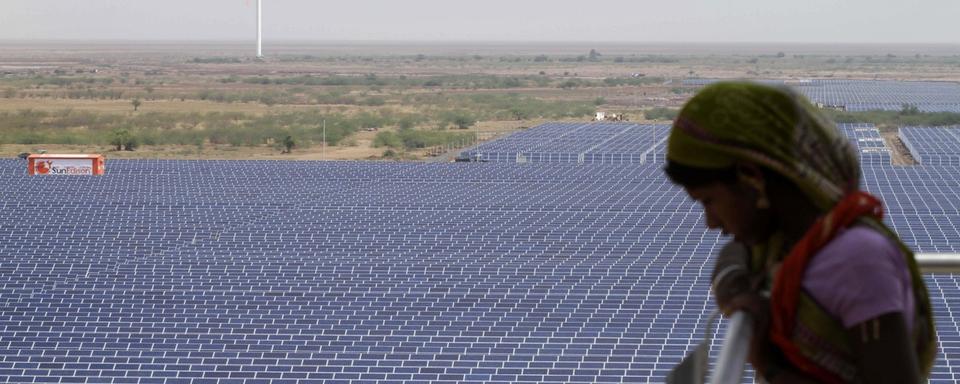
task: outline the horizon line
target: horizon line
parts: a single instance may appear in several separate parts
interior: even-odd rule
[[[265,43],[269,42],[273,44],[307,43],[322,44],[475,44],[479,45],[494,44],[616,44],[659,45],[693,44],[702,45],[766,45],[773,44],[796,45],[927,45],[960,46],[960,42],[943,42],[937,41],[915,42],[902,42],[892,41],[886,42],[840,41],[826,42],[816,41],[663,41],[592,40],[437,40],[381,40],[367,39],[345,40],[301,39],[264,39]],[[212,43],[223,43],[250,44],[250,40],[246,39],[159,39],[153,38],[131,39],[70,38],[11,39],[0,38],[0,43],[161,43],[193,43],[197,44]]]

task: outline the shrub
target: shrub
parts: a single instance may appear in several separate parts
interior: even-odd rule
[[[371,106],[382,106],[386,104],[386,100],[384,98],[374,96],[376,97],[370,97],[364,100],[364,105]]]
[[[129,130],[124,128],[115,129],[112,133],[110,144],[115,146],[117,151],[125,150],[126,151],[133,151],[138,145],[136,139]]]
[[[402,140],[393,132],[385,132],[387,131],[377,133],[372,144],[375,147],[389,147],[398,148],[403,146]]]
[[[678,110],[674,109],[659,107],[657,107],[644,111],[644,116],[649,120],[669,120],[671,121],[675,119],[678,113]]]

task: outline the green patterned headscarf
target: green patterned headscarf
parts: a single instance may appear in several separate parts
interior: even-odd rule
[[[826,211],[849,192],[858,189],[860,174],[859,164],[855,151],[843,134],[804,98],[788,88],[771,86],[749,82],[721,82],[707,86],[695,95],[681,110],[670,133],[667,150],[667,159],[690,168],[719,169],[731,167],[740,162],[749,162],[765,167],[786,177],[797,185],[817,206]]]

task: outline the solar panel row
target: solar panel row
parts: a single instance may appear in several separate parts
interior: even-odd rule
[[[662,148],[669,130],[668,125],[657,125],[594,122],[590,123],[561,123],[544,125],[483,144],[470,150],[464,152],[463,157],[482,161],[527,163],[552,162],[602,164],[635,164],[657,161],[657,148]]]
[[[778,85],[787,84],[795,88],[813,102],[821,106],[838,108],[848,111],[855,111],[859,112],[872,110],[899,111],[906,105],[912,106],[923,112],[947,112],[960,113],[960,84],[952,82],[915,81],[849,80],[841,79],[785,80],[758,80],[761,82]],[[719,81],[715,79],[685,79],[682,84],[686,86],[699,87]]]
[[[934,129],[927,127],[906,127],[900,128],[899,135],[900,139],[909,150],[916,161],[924,165],[933,165],[960,166],[960,130],[960,126],[951,126]]]

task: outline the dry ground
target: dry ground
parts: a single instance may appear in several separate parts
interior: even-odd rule
[[[77,71],[98,79],[126,79],[106,85],[94,85],[95,89],[119,90],[129,94],[151,89],[140,108],[141,112],[236,112],[254,115],[308,109],[344,113],[390,108],[416,113],[417,107],[391,105],[372,107],[353,105],[266,105],[254,102],[222,103],[175,97],[210,90],[232,93],[287,89],[291,86],[222,82],[226,77],[351,76],[416,77],[450,75],[545,76],[557,82],[567,79],[600,80],[609,77],[628,77],[635,73],[675,80],[670,84],[562,89],[556,87],[497,89],[445,89],[415,88],[398,91],[404,94],[437,93],[460,95],[512,93],[547,100],[607,101],[597,109],[624,112],[634,121],[641,121],[643,109],[651,107],[679,107],[689,95],[671,92],[683,78],[840,78],[960,81],[960,64],[953,58],[959,47],[898,45],[882,46],[778,44],[705,45],[689,44],[548,44],[506,45],[488,44],[466,45],[421,44],[400,45],[356,44],[292,44],[271,46],[271,56],[261,61],[249,59],[248,44],[201,43],[195,44],[46,44],[0,42],[0,94],[10,87],[3,81],[34,76],[55,76],[55,70],[70,77]],[[110,157],[334,160],[381,158],[385,149],[372,147],[375,132],[360,131],[333,148],[315,145],[283,155],[275,146],[235,147],[222,145],[143,147],[134,152],[117,152],[108,147],[53,145],[0,145],[0,157],[44,149],[50,152],[102,152]],[[45,89],[20,89],[17,97],[0,99],[0,112],[68,110],[118,114],[134,114],[130,100],[82,100],[32,97]],[[490,139],[519,129],[537,125],[544,120],[482,121],[472,130],[480,133],[482,139]],[[559,60],[585,54],[595,47],[605,60],[589,62]],[[909,163],[895,137],[886,137],[898,163]],[[240,57],[240,63],[195,63],[194,58]],[[615,62],[611,58],[617,57],[666,59],[673,62]],[[437,151],[434,147],[401,154],[409,158],[424,158]],[[389,94],[398,90],[360,89],[366,95]],[[308,86],[312,92],[339,90],[334,86]],[[548,62],[533,62],[530,58],[539,54],[551,56]],[[305,59],[292,60],[290,55],[303,55]],[[510,58],[527,57],[518,63]],[[784,57],[775,57],[776,52],[785,52]]]

